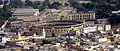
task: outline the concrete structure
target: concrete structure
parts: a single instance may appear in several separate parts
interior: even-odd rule
[[[87,12],[82,11],[78,13],[77,12],[74,8],[70,7],[65,7],[63,8],[61,9],[63,10],[50,9],[46,9],[46,13],[44,17],[43,18],[43,19],[49,17],[47,18],[53,17],[57,19],[55,20],[72,20],[75,21],[73,20],[77,21],[75,20],[80,21],[88,20],[92,20],[96,19],[95,16],[95,12],[91,11],[87,11]]]
[[[83,3],[88,4],[86,3],[91,3],[91,1],[89,0],[78,0],[78,3]]]
[[[103,37],[105,38],[100,38],[99,37],[98,42],[107,42],[108,41],[107,37]]]
[[[88,20],[92,20],[96,19],[95,16],[95,12],[82,12],[78,13],[73,13],[67,14],[67,16],[62,19],[69,20],[74,20],[81,21]]]
[[[106,19],[97,19],[98,24],[109,24],[107,17]]]
[[[41,15],[42,19],[40,20],[44,21],[48,21],[61,20],[63,19],[64,21],[64,16],[65,18],[67,14],[73,11],[73,8],[71,7],[67,7],[63,8],[63,10],[50,9],[46,9],[45,12],[45,13],[42,17]]]
[[[111,25],[97,25],[98,29],[98,30],[102,31],[106,31],[111,30]]]
[[[19,17],[19,16],[21,17],[24,16],[22,17],[27,16],[37,16],[41,13],[39,13],[39,9],[35,9],[25,8],[19,8],[21,9],[17,9],[13,12],[12,16],[15,17]]]
[[[35,2],[44,2],[46,0],[30,0],[28,1]],[[27,0],[22,0],[20,1],[25,2]]]
[[[0,45],[2,46],[6,45],[5,44],[8,40],[8,38],[4,36],[2,37],[0,37]]]
[[[69,30],[73,27],[77,27],[81,26],[81,23],[83,22],[73,21],[67,21],[63,20],[61,21],[51,21],[41,24],[43,25],[34,26],[30,28],[31,30],[31,31],[35,32],[42,33],[42,29],[44,28],[46,33],[46,36],[49,37],[50,35],[50,37],[54,35],[56,36],[61,35],[67,34]]]
[[[25,25],[22,27],[34,24],[38,24],[38,23],[41,18],[39,16],[40,12],[39,14],[39,9],[35,9],[25,8],[19,8],[21,9],[16,9],[13,13],[11,19],[10,17],[10,21],[9,21],[11,25],[9,26],[15,26],[15,25],[19,27],[19,25]]]
[[[120,10],[116,11],[112,11],[112,13],[116,14],[120,13]]]
[[[111,25],[107,25],[97,24],[93,26],[82,27],[80,28],[80,32],[85,33],[87,33],[99,31],[106,31],[111,30]]]
[[[41,39],[47,38],[46,37],[45,29],[43,29],[41,34],[37,35],[36,34],[36,33],[30,36],[22,36],[22,33],[18,32],[18,33],[17,37],[12,36],[8,38],[8,41],[12,42],[15,41],[13,42],[20,41],[27,41],[31,39],[38,39],[36,40]]]
[[[95,32],[97,30],[96,27],[87,27],[83,29],[83,32],[86,33]]]
[[[49,0],[50,3],[57,2],[59,2],[64,5],[66,3],[68,3],[68,0]]]
[[[16,17],[12,18],[15,19],[17,21],[21,21],[25,22],[30,21],[35,21],[40,20],[40,17],[38,16],[18,16],[20,17]]]

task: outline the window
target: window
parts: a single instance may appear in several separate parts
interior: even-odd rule
[[[51,33],[51,30],[50,31]]]
[[[78,17],[79,17],[79,15],[75,16]]]
[[[47,32],[49,31],[47,30],[46,30]]]
[[[54,31],[53,29],[52,31]]]
[[[74,20],[74,18],[71,19]]]
[[[74,17],[73,15],[72,17]]]
[[[84,18],[83,19],[84,21]]]
[[[82,17],[81,14],[80,17]]]
[[[39,31],[41,31],[40,29]]]
[[[82,20],[81,17],[80,20]]]
[[[84,15],[83,16],[84,18]]]
[[[0,42],[2,42],[2,37],[0,37]]]
[[[87,16],[90,17],[90,15]]]
[[[57,31],[56,29],[55,31]]]

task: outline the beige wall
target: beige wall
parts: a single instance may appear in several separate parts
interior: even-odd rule
[[[89,20],[95,19],[95,13],[82,13],[78,14],[69,14],[63,18],[65,19],[63,20],[79,20],[77,21]]]
[[[35,32],[38,32],[40,35],[43,31],[43,28],[45,29],[46,35],[46,36],[50,36],[54,33],[56,36],[61,35],[63,35],[67,33],[71,27],[66,27],[62,28],[64,27],[58,27],[60,28],[56,27],[57,28],[53,27],[55,28],[49,27],[49,28],[41,27],[39,28],[33,28],[34,33]]]
[[[51,36],[53,32],[56,36],[63,35],[69,32],[69,30],[73,29],[77,30],[75,28],[79,29],[77,28],[81,26],[82,25],[72,25],[70,26],[57,26],[59,27],[55,26],[48,26],[40,27],[32,28],[33,30],[33,32],[38,32],[40,35],[43,31],[43,27],[44,28],[46,32],[46,36]]]

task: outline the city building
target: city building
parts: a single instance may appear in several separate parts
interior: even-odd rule
[[[103,37],[105,38],[100,38],[99,37],[98,42],[107,42],[108,41],[107,37]]]
[[[113,14],[117,14],[120,13],[120,10],[116,11],[112,11]]]
[[[8,38],[4,36],[0,36],[0,46],[4,46],[5,44],[8,40]]]
[[[28,1],[34,2],[44,2],[46,0],[30,0]],[[28,0],[20,0],[23,2],[27,1]]]
[[[13,12],[12,16],[9,21],[10,22],[10,26],[13,26],[11,27],[15,26],[19,27],[20,24],[21,28],[23,24],[23,27],[26,26],[34,24],[38,24],[38,23],[41,18],[39,16],[40,12],[39,14],[39,9],[35,9],[25,8],[19,8],[21,9],[17,9]]]
[[[68,0],[49,0],[50,3],[57,2],[58,2],[64,5],[64,3],[68,3]]]
[[[69,20],[74,20],[81,21],[88,20],[92,20],[96,19],[95,14],[95,12],[82,12],[78,13],[74,12],[76,13],[71,13],[67,14],[67,16],[62,19]]]
[[[61,20],[57,20],[59,21],[51,21],[43,23],[42,24],[37,26],[33,26],[29,29],[31,29],[31,31],[35,32],[42,33],[42,29],[44,28],[46,33],[46,36],[49,37],[53,36],[54,35],[55,36],[68,34],[66,33],[70,32],[68,31],[72,29],[72,27],[78,27],[83,25],[81,25],[82,23],[83,22],[75,21]]]
[[[39,9],[35,9],[27,8],[20,8],[18,9],[17,9],[13,12],[12,17],[21,17],[24,16],[22,17],[27,16],[29,17],[30,16],[37,16],[41,13],[39,13]]]
[[[83,4],[91,3],[91,1],[89,0],[78,0],[78,3],[85,3]]]
[[[44,21],[48,21],[61,20],[66,20],[63,18],[67,16],[66,15],[74,10],[74,8],[70,7],[64,7],[61,11],[61,9],[56,10],[58,9],[46,9],[44,15],[40,17],[42,17],[41,20]]]
[[[99,31],[106,31],[111,30],[111,25],[104,25],[100,24],[102,25],[97,25],[85,27],[80,28],[80,32],[85,33],[87,33]]]
[[[16,42],[16,41],[27,41],[31,39],[37,39],[38,40],[38,39],[40,40],[46,38],[46,32],[45,32],[45,29],[43,29],[41,34],[36,34],[37,33],[29,34],[29,35],[26,35],[27,34],[21,33],[21,32],[18,32],[18,34],[16,36],[12,36],[8,38],[8,40],[7,41],[13,42],[13,41]],[[17,37],[16,37],[17,36]]]
[[[105,19],[97,19],[97,23],[100,24],[109,24],[109,22],[107,18]]]
[[[88,11],[86,12],[82,11],[78,13],[74,8],[70,7],[64,7],[62,10],[58,9],[60,10],[52,9],[46,9],[46,14],[44,14],[45,16],[43,18],[43,22],[45,18],[52,18],[50,17],[54,18],[56,20],[71,20],[75,21],[73,20],[78,21],[91,20],[92,20],[96,19],[95,14],[96,13],[92,11]],[[48,20],[49,20],[50,19],[48,19]]]
[[[94,32],[97,31],[96,27],[87,27],[82,29],[81,28],[81,32],[86,33]]]

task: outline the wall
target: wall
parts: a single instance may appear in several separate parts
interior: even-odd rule
[[[97,30],[97,28],[95,27],[85,27],[87,28],[83,28],[83,32],[86,33],[93,32]]]
[[[68,14],[66,19],[64,20],[68,19],[66,20],[75,20],[82,21],[87,20],[91,20],[95,19],[95,13],[74,13],[76,14],[72,13],[74,14]]]

